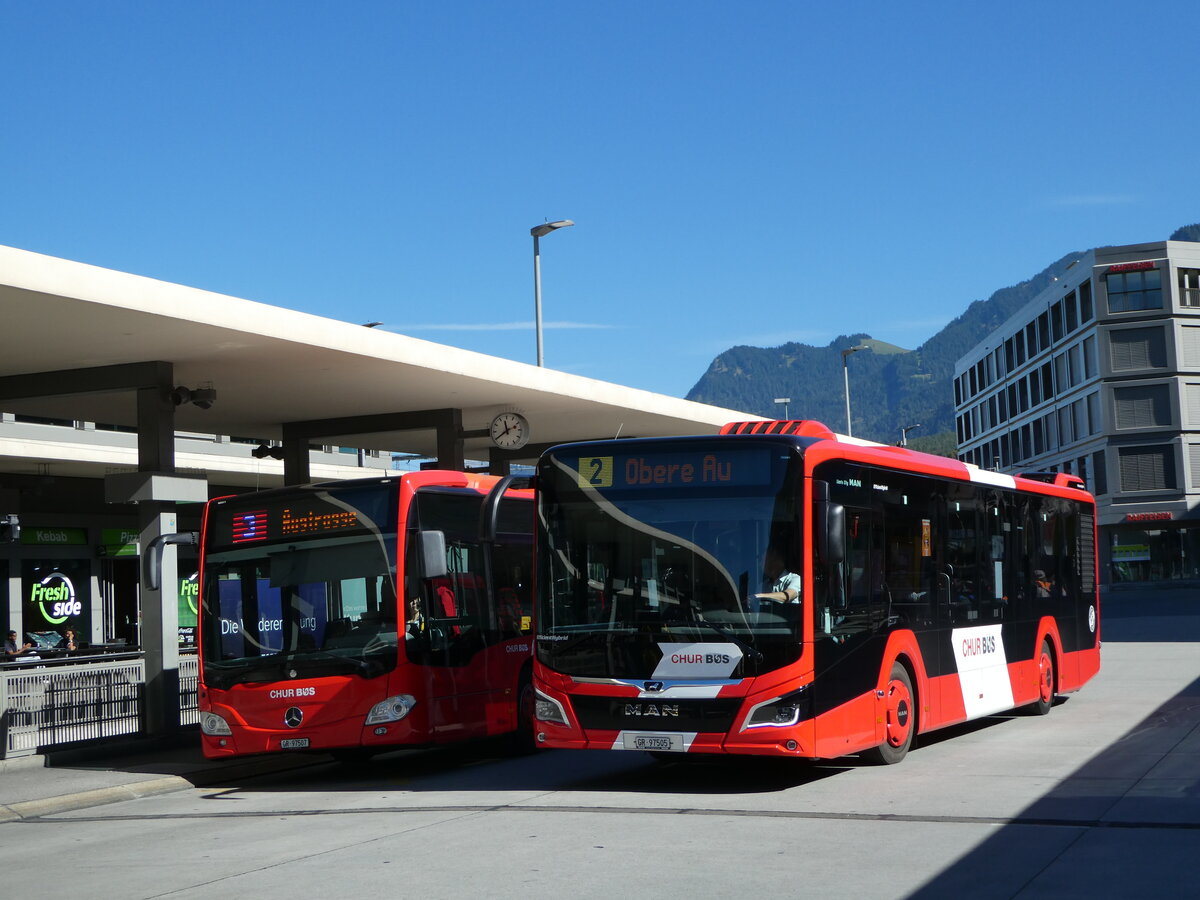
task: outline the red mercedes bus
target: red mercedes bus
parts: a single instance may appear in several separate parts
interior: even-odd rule
[[[758,422],[727,425],[718,436],[576,443],[543,454],[538,466],[538,579],[534,676],[536,737],[541,746],[688,753],[732,753],[828,758],[861,753],[885,764],[902,760],[917,734],[1021,706],[1046,714],[1058,693],[1075,691],[1098,671],[1100,663],[1094,501],[1076,477],[1065,474],[1001,475],[945,458],[838,436],[817,422]]]
[[[427,471],[405,475],[285,488],[216,499],[207,505],[201,541],[199,701],[203,750],[208,757],[313,749],[354,758],[401,745],[427,745],[530,730],[532,494],[510,488],[511,479],[446,471]]]

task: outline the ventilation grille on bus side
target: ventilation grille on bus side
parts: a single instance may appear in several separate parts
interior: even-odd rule
[[[730,422],[721,428],[720,434],[784,434],[804,436],[832,440],[836,439],[835,435],[825,424],[812,420],[768,420],[764,421]]]

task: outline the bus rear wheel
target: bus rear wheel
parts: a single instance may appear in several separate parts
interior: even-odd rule
[[[897,661],[892,668],[885,691],[884,701],[885,707],[885,739],[879,746],[865,752],[863,757],[878,764],[890,765],[898,763],[904,758],[912,745],[917,723],[911,680],[904,666]]]
[[[1055,693],[1055,679],[1054,658],[1048,641],[1044,640],[1037,659],[1038,669],[1038,697],[1028,708],[1029,712],[1035,715],[1044,715],[1048,714],[1053,704]]]

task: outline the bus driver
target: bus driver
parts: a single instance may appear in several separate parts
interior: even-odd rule
[[[765,553],[763,573],[764,577],[764,586],[770,586],[768,591],[755,594],[755,598],[787,603],[798,603],[801,589],[801,580],[800,576],[788,570],[778,549],[770,546]]]

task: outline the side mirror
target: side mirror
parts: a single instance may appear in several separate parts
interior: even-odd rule
[[[814,497],[813,518],[814,539],[821,559],[825,564],[834,564],[843,562],[845,558],[846,533],[845,526],[845,510],[842,505],[832,502],[829,498],[829,486],[827,482],[814,480],[812,484]]]
[[[181,532],[172,534],[163,534],[154,538],[146,549],[143,562],[143,577],[149,590],[159,590],[161,586],[161,570],[163,553],[167,545],[199,545],[199,532]]]
[[[444,532],[440,531],[419,531],[417,535],[421,571],[420,576],[427,579],[443,577],[448,574],[445,537]]]

